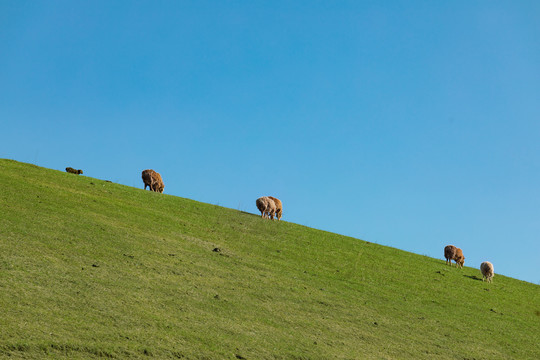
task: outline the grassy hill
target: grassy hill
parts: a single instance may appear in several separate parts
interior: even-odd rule
[[[285,222],[272,222],[248,213],[30,165],[9,160],[0,160],[0,358],[22,359],[163,358],[220,359],[540,359],[540,286],[496,274],[493,284],[482,283],[478,268],[448,268],[443,261]]]

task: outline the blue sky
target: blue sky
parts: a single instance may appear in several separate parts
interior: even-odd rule
[[[488,259],[501,274],[540,284],[540,42],[540,2],[534,1],[270,1],[0,1],[0,116],[2,139],[0,156],[60,170],[68,166],[84,169],[85,175],[143,188],[140,172],[149,167],[163,174],[165,193],[255,213],[255,198],[272,194],[284,202],[284,220],[343,234],[441,259],[444,246],[451,243],[463,249],[467,266],[477,267]]]

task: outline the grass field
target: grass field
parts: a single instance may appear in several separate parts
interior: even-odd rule
[[[0,358],[20,359],[175,358],[198,359],[540,359],[540,286],[496,274],[492,284],[483,283],[477,266],[458,269],[446,266],[444,261],[286,222],[272,222],[248,213],[12,161],[0,159]]]

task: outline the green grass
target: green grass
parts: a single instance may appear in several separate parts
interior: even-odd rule
[[[0,358],[21,359],[173,358],[208,359],[540,359],[540,286],[496,274],[493,284],[483,283],[478,269],[466,267],[460,270],[446,266],[443,261],[285,222],[271,222],[251,214],[168,195],[154,193],[83,176],[78,176],[9,160],[0,161]]]

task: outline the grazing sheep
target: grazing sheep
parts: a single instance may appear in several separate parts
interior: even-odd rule
[[[275,214],[278,221],[281,219],[282,215],[282,202],[278,199],[274,197],[270,196],[267,197],[271,199],[274,201],[274,202],[276,206],[276,210]]]
[[[456,253],[456,249],[458,249],[453,245],[447,245],[444,249],[444,255],[446,259],[446,264],[451,266],[451,260],[453,260]]]
[[[261,217],[264,218],[269,218],[273,219],[273,217],[276,211],[276,206],[273,200],[266,196],[265,196],[258,198],[256,201],[256,205],[259,210],[261,213]]]
[[[456,267],[458,267],[462,268],[464,263],[465,258],[461,249],[458,248],[453,245],[447,245],[444,250],[444,255],[446,259],[446,264],[451,266],[452,265],[451,261],[454,260],[456,263]]]
[[[456,263],[456,267],[464,268],[463,267],[465,258],[461,249],[460,248],[456,248],[456,253],[453,259]]]
[[[481,264],[480,268],[483,278],[482,277],[483,282],[485,279],[488,283],[492,282],[492,278],[494,277],[494,268],[493,264],[488,261],[486,261]]]
[[[142,178],[144,185],[144,189],[145,191],[148,185],[153,192],[152,181],[153,173],[155,173],[155,171],[151,169],[147,169],[142,171]]]
[[[154,191],[161,193],[163,193],[164,189],[164,184],[162,178],[160,174],[156,172],[155,174],[154,185]]]
[[[146,187],[149,186],[151,191],[153,191],[162,193],[164,189],[164,184],[163,182],[160,174],[151,169],[147,169],[147,170],[142,171],[142,179],[144,183],[144,188],[146,191]]]
[[[71,167],[68,167],[64,170],[66,170],[66,172],[79,175],[79,174],[83,174],[83,171],[79,169],[78,170]]]

